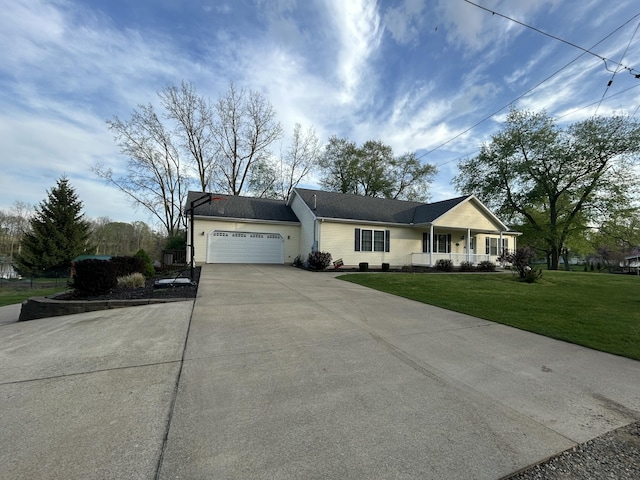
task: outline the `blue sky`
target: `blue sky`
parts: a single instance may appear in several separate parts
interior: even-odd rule
[[[125,161],[104,121],[116,115],[125,120],[138,105],[157,101],[156,92],[168,84],[192,83],[200,94],[215,100],[231,83],[260,92],[272,103],[287,134],[296,123],[314,127],[322,143],[333,134],[359,143],[376,138],[392,146],[397,154],[414,150],[424,161],[438,165],[439,173],[431,188],[431,199],[435,201],[458,195],[451,184],[458,158],[473,154],[499,128],[509,108],[499,110],[554,73],[559,72],[513,104],[518,108],[547,111],[561,122],[575,122],[592,116],[605,92],[607,97],[598,107],[598,114],[634,114],[640,104],[640,80],[622,68],[606,90],[618,62],[640,74],[640,21],[638,0],[534,0],[530,1],[476,0],[483,6],[590,50],[607,61],[459,0],[108,0],[0,0],[0,209],[9,209],[15,200],[37,205],[62,174],[69,176],[90,218],[105,216],[118,221],[151,220],[144,210],[133,210],[127,198],[95,176],[89,168],[98,162],[118,170]],[[312,178],[305,186],[315,187]],[[479,126],[460,134],[485,119]]]

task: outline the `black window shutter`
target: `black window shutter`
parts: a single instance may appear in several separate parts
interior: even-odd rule
[[[447,237],[447,253],[451,253],[452,252],[451,245],[451,238],[452,238],[451,234],[448,234]]]
[[[429,252],[429,235],[427,232],[423,232],[423,252]]]
[[[355,230],[355,251],[359,251],[361,250],[360,245],[360,230],[361,229],[357,228]]]
[[[385,252],[390,252],[390,230],[385,230]]]

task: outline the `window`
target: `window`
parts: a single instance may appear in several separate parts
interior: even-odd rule
[[[470,252],[475,252],[475,242],[476,238],[474,237],[470,237],[469,240],[469,244]]]
[[[508,252],[509,248],[509,245],[508,238],[503,238],[502,241],[502,249],[501,254]]]
[[[434,244],[433,253],[451,253],[451,234],[434,234]],[[430,252],[430,232],[423,232],[423,252]]]
[[[493,238],[487,237],[485,243],[486,247],[485,249],[485,253],[489,255],[496,256],[498,255],[498,238]]]
[[[508,238],[502,238],[501,247],[501,252],[498,251],[498,246],[500,243],[500,238],[492,238],[486,237],[486,247],[485,252],[486,254],[496,256],[503,253],[509,249],[509,243]]]
[[[362,251],[372,251],[372,230],[364,230],[363,228],[362,233],[362,240],[361,244],[362,248]]]
[[[380,231],[376,230],[378,231],[374,231],[374,251],[376,251],[380,252],[384,251],[385,241],[385,233],[384,231]]]
[[[355,228],[355,234],[354,251],[365,251],[388,252],[390,251],[390,230],[379,230],[363,229]]]

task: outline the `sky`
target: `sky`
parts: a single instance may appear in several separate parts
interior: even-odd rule
[[[157,92],[168,85],[192,84],[199,94],[215,101],[231,84],[261,93],[273,106],[286,134],[297,124],[313,128],[324,144],[332,134],[361,144],[370,139],[382,140],[398,154],[414,151],[422,161],[436,165],[439,171],[430,189],[432,202],[460,195],[451,183],[459,160],[473,155],[500,129],[510,107],[549,113],[562,126],[598,115],[636,115],[640,102],[640,6],[636,0],[475,0],[488,11],[461,0],[0,0],[0,209],[8,211],[16,201],[38,205],[62,175],[69,178],[89,218],[107,217],[114,221],[155,223],[145,210],[135,209],[125,195],[96,176],[90,168],[99,163],[120,172],[126,162],[105,122],[115,116],[126,120],[140,104],[158,104]],[[306,181],[304,187],[318,188],[313,177]]]

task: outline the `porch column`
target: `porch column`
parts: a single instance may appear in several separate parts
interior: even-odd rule
[[[430,246],[429,250],[430,258],[430,262],[429,266],[433,268],[433,256],[434,236],[434,228],[433,223],[430,227]]]
[[[470,249],[471,242],[470,241],[470,228],[467,229],[466,238],[466,247],[467,257],[467,261],[470,262],[472,261]]]

